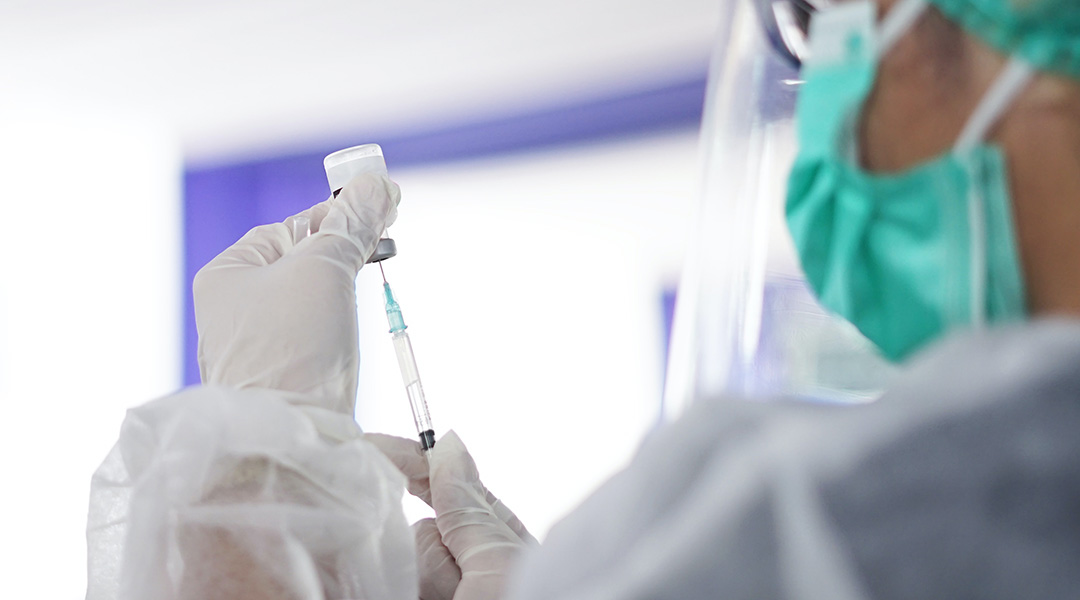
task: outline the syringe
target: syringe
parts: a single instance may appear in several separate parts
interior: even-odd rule
[[[384,283],[385,309],[390,326],[390,330],[401,374],[407,393],[422,449],[426,452],[435,445],[435,436],[412,348],[399,305],[394,298],[381,263],[378,262]]]

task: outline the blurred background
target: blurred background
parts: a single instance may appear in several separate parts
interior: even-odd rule
[[[390,173],[404,191],[398,221],[391,230],[400,254],[384,265],[407,320],[437,431],[456,429],[473,452],[484,480],[538,536],[628,459],[659,418],[670,313],[698,186],[698,140],[707,66],[720,4],[712,0],[553,0],[548,2],[299,0],[0,0],[0,195],[7,218],[0,240],[0,385],[0,465],[5,477],[0,552],[9,591],[21,596],[78,599],[85,591],[85,519],[90,477],[115,440],[126,409],[198,381],[189,283],[200,266],[257,224],[280,220],[328,196],[321,157],[342,147],[371,142],[382,144]],[[387,330],[377,269],[364,269],[357,280],[362,354],[357,420],[365,430],[415,436]]]

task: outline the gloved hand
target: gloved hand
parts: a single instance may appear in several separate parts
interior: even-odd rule
[[[422,600],[489,600],[500,597],[508,571],[518,553],[525,547],[538,544],[518,518],[480,482],[475,463],[456,433],[450,431],[439,440],[425,460],[417,442],[381,434],[366,434],[364,438],[377,446],[407,476],[409,492],[431,505],[437,517],[420,521],[413,526],[416,541]]]
[[[238,388],[266,388],[295,394],[300,402],[352,415],[354,409],[359,359],[355,288],[356,274],[370,256],[386,226],[393,222],[400,197],[399,187],[384,176],[368,174],[353,178],[338,195],[282,222],[256,227],[202,268],[195,277],[193,288],[200,372],[203,384],[220,384]],[[294,239],[293,226],[298,217],[309,218],[312,234],[304,239]]]

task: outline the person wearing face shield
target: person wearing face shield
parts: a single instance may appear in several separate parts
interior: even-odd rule
[[[1049,0],[855,0],[819,5],[810,17],[808,40],[789,35],[806,16],[775,6],[735,7],[730,39],[747,36],[738,12],[775,15],[772,40],[803,63],[797,75],[765,55],[711,90],[726,109],[713,116],[712,128],[739,133],[706,140],[722,158],[722,200],[742,210],[715,212],[736,222],[723,234],[767,230],[769,221],[738,221],[775,195],[790,251],[816,301],[791,300],[793,286],[760,283],[787,266],[782,259],[752,256],[734,267],[699,256],[694,327],[707,329],[737,313],[734,345],[713,334],[694,348],[689,388],[693,399],[680,419],[646,439],[634,460],[550,532],[542,548],[523,560],[508,598],[737,598],[830,599],[1080,597],[1080,524],[1073,509],[1080,500],[1077,429],[1080,425],[1080,82],[1080,4]],[[883,394],[873,402],[837,407],[859,389],[848,372],[873,362],[839,347],[825,320],[838,317],[871,344],[872,354],[895,364]],[[791,126],[797,141],[784,188],[737,175],[768,168],[768,161],[738,163],[742,155],[782,156],[784,128]],[[782,92],[763,95],[740,113],[754,89],[783,90],[797,88],[794,124],[784,118]],[[731,41],[717,62],[738,63]],[[794,344],[780,343],[807,322]],[[737,254],[742,248],[728,244],[720,254]],[[746,396],[774,399],[768,402],[742,402]]]
[[[785,177],[725,181],[716,197],[779,198],[785,242],[814,301],[792,300],[795,288],[766,284],[772,259],[705,252],[696,265],[697,280],[679,292],[691,297],[688,375],[683,415],[646,438],[633,461],[555,527],[541,546],[485,486],[460,439],[445,435],[425,462],[415,441],[359,432],[350,416],[355,388],[355,333],[326,325],[353,318],[352,281],[397,205],[396,185],[370,176],[349,184],[340,196],[311,210],[313,236],[297,243],[286,225],[259,227],[199,273],[195,293],[204,386],[130,412],[117,446],[95,477],[91,498],[89,598],[637,598],[709,597],[853,600],[954,597],[1078,597],[1080,586],[1080,468],[1075,467],[1080,416],[1080,173],[1080,6],[1068,0],[852,0],[830,3],[734,0],[715,64],[735,62],[727,50],[752,38],[764,13],[777,21],[769,32],[803,68],[783,70],[766,55],[740,72],[758,89],[786,89],[752,98],[744,86],[711,82],[712,128],[743,132],[714,144],[724,168],[752,174],[773,173],[769,153],[786,146],[773,134],[789,126],[798,142]],[[850,378],[869,364],[837,350],[824,323],[850,325],[874,357],[901,364],[875,402],[835,407],[836,372]],[[396,501],[404,487],[433,506],[437,517],[407,529]],[[721,211],[733,234],[771,226],[750,209],[752,227]],[[715,230],[699,243],[740,241],[744,239]],[[786,98],[797,96],[794,122],[784,116]],[[723,254],[728,263],[713,269],[712,254]],[[827,347],[807,362],[806,347]],[[791,35],[809,23],[807,40]]]

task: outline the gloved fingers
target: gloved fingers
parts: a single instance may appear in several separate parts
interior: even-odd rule
[[[461,571],[450,552],[443,543],[435,520],[428,518],[416,522],[412,527],[416,543],[420,598],[424,600],[451,600],[461,579]]]
[[[524,543],[535,545],[539,542],[530,534],[525,526],[515,514],[486,488],[480,480],[474,462],[457,434],[451,430],[445,437],[436,444],[436,448],[443,446],[438,452],[440,459],[445,458],[446,454],[451,453],[457,457],[453,460],[460,462],[458,473],[474,487],[497,517],[507,525]]]
[[[439,515],[440,509],[452,510],[464,507],[491,508],[486,501],[487,491],[480,482],[478,472],[474,461],[456,432],[449,430],[428,453],[429,473],[431,487],[442,486],[449,489],[460,489],[462,494],[467,494],[468,498],[445,493],[439,494],[439,498],[433,497],[433,507]]]
[[[329,212],[335,201],[335,196],[330,196],[329,198],[287,218],[284,223],[292,229],[292,222],[301,217],[308,219],[310,227],[310,233],[318,232],[324,219]],[[385,226],[389,227],[396,220],[397,206],[400,202],[400,188],[390,180],[388,193],[389,193],[393,201],[393,206],[391,210],[391,216],[387,218]],[[353,197],[359,190],[353,189]],[[345,188],[340,192],[345,194]]]
[[[400,188],[397,183],[391,180],[387,177],[383,177],[381,182],[391,202],[387,214],[385,221],[384,230],[392,225],[396,222],[398,211],[398,207],[401,201],[401,195]]]
[[[295,234],[296,230],[294,226],[295,222],[300,219],[307,219],[308,223],[308,235],[318,231],[323,220],[330,210],[333,198],[331,197],[300,212],[285,219],[284,223],[288,229]],[[300,241],[300,239],[296,239],[294,234],[294,245]]]
[[[432,506],[436,513],[436,521],[444,542],[464,573],[473,570],[499,570],[505,568],[523,545],[522,539],[498,516],[487,500],[487,491],[480,482],[475,463],[456,433],[449,431],[429,453]]]
[[[329,199],[329,209],[316,228],[313,221],[311,238],[297,247],[296,255],[312,255],[330,259],[348,266],[354,276],[374,251],[376,245],[386,228],[396,217],[396,207],[400,200],[400,191],[397,185],[384,176],[372,174],[363,174],[352,179],[344,186],[336,198]]]
[[[485,488],[485,498],[488,503],[493,509],[497,517],[501,520],[525,543],[529,545],[539,545],[538,541],[527,529],[518,517],[500,500],[493,495],[490,491]]]
[[[526,546],[509,527],[494,515],[490,509],[476,508],[462,508],[437,514],[436,521],[444,544],[450,551],[462,572],[481,570],[496,570],[508,567],[517,554]]]
[[[302,217],[308,219],[310,232],[316,232],[330,210],[332,198],[315,205],[295,215],[288,217],[281,223],[275,223],[254,227],[239,240],[208,263],[204,268],[210,270],[216,267],[231,266],[263,266],[274,263],[291,250],[300,240],[295,238],[296,232],[295,222]]]
[[[502,570],[489,570],[483,571],[475,570],[464,573],[456,591],[455,600],[484,600],[504,597],[506,572]]]
[[[417,441],[390,435],[374,433],[365,433],[365,439],[373,444],[390,459],[407,478],[407,489],[411,494],[420,498],[430,506],[432,504],[429,477],[429,465]],[[525,543],[531,545],[538,545],[538,542],[514,513],[482,484],[477,476],[476,482],[483,494],[485,500],[498,518],[502,521]]]
[[[373,433],[364,433],[364,439],[375,446],[406,476],[408,492],[421,499],[430,506],[431,500],[428,460],[423,455],[420,445],[417,441],[385,434]]]
[[[274,263],[293,247],[293,239],[291,227],[287,227],[281,222],[256,227],[250,230],[239,240],[223,251],[203,267],[200,271],[213,271],[219,268],[228,267],[258,267]]]
[[[401,200],[401,194],[399,186],[387,177],[383,175],[369,173],[356,176],[345,185],[334,200],[332,206],[343,205],[347,206],[358,213],[365,209],[379,216],[381,228],[378,228],[380,234],[397,220],[397,208]]]

